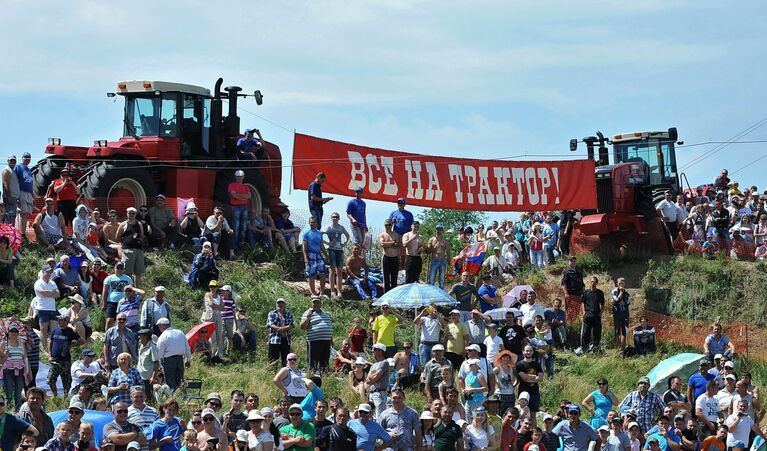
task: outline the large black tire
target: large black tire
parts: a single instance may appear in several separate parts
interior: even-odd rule
[[[93,165],[81,179],[80,190],[86,198],[96,199],[96,205],[108,210],[115,209],[121,216],[125,214],[125,208],[132,206],[138,208],[141,204],[146,204],[156,196],[157,192],[156,184],[148,167],[140,167],[144,163],[140,161],[116,161],[112,162],[101,162]],[[118,188],[133,196],[134,200],[132,201],[124,196],[118,200],[116,196]]]
[[[251,190],[252,205],[258,211],[263,208],[270,206],[270,200],[268,188],[260,171],[252,168],[241,168],[245,175],[243,183],[249,186]],[[227,189],[229,184],[234,181],[234,174],[238,168],[232,167],[220,171],[216,174],[216,178],[214,190],[214,200],[216,204],[221,206],[228,210],[229,204],[229,195]]]
[[[53,156],[42,160],[31,168],[33,180],[33,196],[37,197],[41,197],[45,196],[51,183],[56,179],[60,177],[60,172],[65,166],[65,162],[61,157]]]

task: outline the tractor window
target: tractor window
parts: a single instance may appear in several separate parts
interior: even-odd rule
[[[183,104],[182,143],[182,156],[186,157],[203,156],[207,156],[208,152],[203,137],[206,111],[205,106],[207,100],[197,95],[185,94]]]
[[[160,136],[167,137],[177,137],[176,104],[176,94],[170,93],[165,93],[162,95],[161,106],[161,118],[160,122],[161,128],[161,132]]]
[[[140,137],[145,136],[157,136],[160,126],[160,106],[159,99],[154,97],[127,97],[126,100],[124,126],[124,136]]]
[[[672,176],[676,163],[674,158],[673,143],[665,142],[661,143],[652,140],[648,142],[632,143],[616,143],[615,148],[615,152],[616,162],[628,162],[641,160],[646,162],[649,165],[650,185],[657,185],[667,183]]]

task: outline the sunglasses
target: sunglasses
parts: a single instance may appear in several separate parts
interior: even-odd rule
[[[191,421],[192,425],[198,425],[202,424],[202,421],[200,420],[196,420],[198,421]]]
[[[211,403],[207,403],[211,406],[216,408],[220,408],[222,405],[223,404],[219,403],[209,402]]]
[[[287,361],[297,361],[297,359],[295,358],[291,358],[293,359],[287,359]]]
[[[302,416],[302,413],[296,412],[292,412],[288,415],[292,417],[297,417]]]
[[[79,415],[83,413],[79,410],[73,409],[72,410],[68,410],[68,414]]]
[[[261,422],[264,420],[258,419],[255,419],[251,420],[246,420],[249,422]]]
[[[118,322],[126,322],[126,319],[117,319]]]
[[[48,204],[52,204],[55,202],[51,201],[47,201],[44,203]]]
[[[598,386],[606,386],[609,384],[605,383],[598,383]]]
[[[116,414],[127,414],[128,412],[128,410],[126,409],[120,409],[115,411]]]
[[[202,420],[206,423],[210,423],[215,421],[215,418],[209,417]]]

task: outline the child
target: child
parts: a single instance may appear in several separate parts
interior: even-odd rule
[[[362,325],[362,319],[357,316],[354,320],[353,328],[349,329],[347,338],[349,339],[350,345],[350,352],[356,357],[365,357],[365,345],[368,335],[366,330]]]
[[[440,368],[440,376],[442,380],[439,384],[438,387],[439,398],[442,400],[443,405],[447,403],[447,393],[449,389],[454,387],[454,380],[451,366],[445,365]]]
[[[106,253],[101,247],[100,242],[100,236],[97,224],[91,222],[88,227],[88,232],[86,240],[86,247],[88,251],[89,260],[94,261],[98,258],[103,260],[107,260],[109,256]],[[93,258],[89,257],[93,256]]]
[[[182,446],[179,451],[199,451],[197,443],[197,432],[192,429],[188,429],[184,432],[182,442]]]
[[[526,419],[530,419],[531,415],[530,410],[528,406],[530,397],[528,392],[524,391],[519,394],[516,407],[519,412],[519,419],[520,423]]]
[[[99,411],[109,412],[110,410],[107,403],[106,399],[102,397],[96,397],[93,401],[93,409]]]
[[[485,345],[487,352],[487,359],[488,365],[492,371],[492,363],[496,355],[503,350],[503,340],[497,336],[497,326],[495,323],[491,323],[487,325],[487,329],[488,335],[484,340],[483,344]],[[426,364],[423,361],[422,364]]]

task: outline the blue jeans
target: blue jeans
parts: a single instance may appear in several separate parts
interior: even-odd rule
[[[238,205],[231,207],[232,214],[233,240],[234,245],[237,246],[241,244],[244,240],[247,229],[248,215],[248,209],[247,205]]]
[[[538,268],[543,269],[545,265],[544,264],[544,251],[542,250],[538,251],[532,250],[530,252],[530,260],[532,269]]]
[[[432,347],[438,342],[420,342],[418,350],[419,350],[419,357],[422,368],[431,360],[432,356]]]
[[[368,279],[350,278],[351,283],[356,289],[360,295],[362,299],[366,299],[368,296],[365,291],[365,287],[363,285],[363,280],[367,280],[367,284],[371,292],[370,297],[377,298],[377,289],[375,283]]]
[[[444,286],[446,269],[447,262],[445,258],[439,259],[432,259],[429,267],[428,276],[428,284],[433,285],[435,281],[439,276],[439,287],[444,290]]]
[[[321,228],[323,212],[323,208],[310,208],[310,215],[316,219],[318,228]]]
[[[199,237],[190,237],[191,240],[194,246],[195,252],[196,253],[200,253],[202,249],[202,245],[208,240],[205,237],[201,236]]]
[[[12,369],[5,369],[3,372],[3,378],[6,402],[13,404],[13,409],[7,408],[5,409],[9,412],[18,411],[24,401],[22,397],[22,389],[25,385],[24,376],[24,370],[20,369],[16,370]]]

